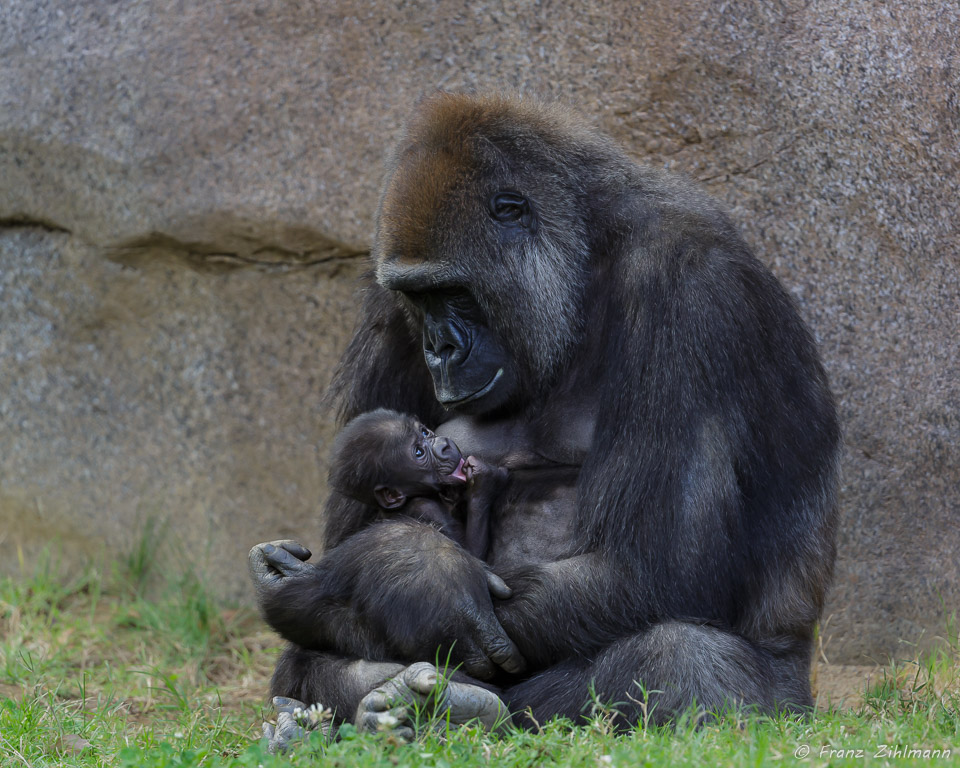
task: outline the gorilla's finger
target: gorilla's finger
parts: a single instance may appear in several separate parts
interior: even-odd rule
[[[280,712],[277,719],[277,726],[271,735],[268,750],[271,754],[281,754],[287,752],[293,743],[302,741],[306,734],[305,729],[298,724],[291,713],[285,712]]]
[[[448,713],[450,722],[459,725],[479,720],[487,730],[492,730],[506,715],[508,710],[502,700],[493,692],[472,684],[451,682],[447,689],[441,712]]]
[[[406,723],[410,721],[411,717],[409,708],[406,706],[399,706],[389,710],[389,714],[396,719],[398,723]]]
[[[298,722],[296,718],[292,713],[280,712],[277,719],[276,734],[280,737],[288,739],[293,738],[301,738],[306,731]]]
[[[490,594],[497,599],[505,600],[512,596],[512,591],[506,583],[496,574],[488,570],[486,573],[487,584]]]
[[[308,561],[313,554],[310,550],[294,540],[277,540],[270,543],[275,547],[280,548],[285,550],[301,561]]]
[[[362,704],[365,710],[376,712],[385,712],[399,705],[404,705],[408,703],[407,699],[398,688],[391,686],[374,690],[363,699]]]
[[[510,674],[520,674],[526,669],[526,662],[515,643],[508,636],[496,619],[485,618],[480,628],[480,643],[483,653],[498,666]]]
[[[251,573],[254,577],[256,581],[269,573],[270,569],[265,558],[264,548],[270,546],[265,543],[254,546],[248,553],[248,566]]]
[[[311,556],[311,551],[291,540],[278,540],[280,541],[262,543],[253,547],[248,554],[248,567],[255,584],[258,589],[272,585],[279,579],[297,574],[307,567],[303,561]]]
[[[276,696],[272,698],[272,703],[275,709],[279,712],[284,712],[292,714],[297,709],[306,710],[307,706],[305,703],[292,698],[280,696]]]
[[[405,729],[409,720],[409,710],[403,706],[380,712],[366,711],[357,718],[356,726],[359,730],[368,732],[389,731],[397,732]]]
[[[434,714],[444,719],[448,717],[451,724],[459,725],[478,720],[490,731],[507,712],[506,706],[495,693],[476,685],[447,680],[443,686],[442,696],[434,700],[436,707]],[[412,691],[426,697],[436,693],[443,679],[432,663],[420,662],[409,667],[403,674],[403,680]],[[474,664],[484,665],[492,671],[492,666],[476,648],[472,656]]]
[[[264,546],[263,552],[265,561],[271,567],[278,571],[283,576],[292,576],[302,572],[309,567],[300,559],[283,547],[277,547],[268,544]]]
[[[407,667],[402,674],[403,681],[413,692],[423,696],[427,696],[434,692],[441,680],[440,676],[435,666],[428,662],[418,662]]]
[[[455,647],[457,654],[462,661],[462,670],[472,677],[481,680],[488,680],[493,677],[496,671],[494,664],[483,651],[480,645],[470,638],[459,638]]]

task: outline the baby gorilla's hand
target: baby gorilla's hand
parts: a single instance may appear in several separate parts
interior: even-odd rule
[[[472,492],[492,492],[498,489],[505,483],[508,476],[508,470],[499,466],[489,464],[475,456],[469,456],[465,459],[463,470],[468,480],[468,486]]]

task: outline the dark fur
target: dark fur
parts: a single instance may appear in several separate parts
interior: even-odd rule
[[[542,470],[519,471],[498,505],[490,561],[516,593],[496,606],[497,617],[528,660],[528,675],[504,682],[503,695],[515,713],[529,706],[537,719],[581,713],[592,681],[602,699],[624,703],[628,719],[637,720],[638,681],[651,691],[659,720],[695,701],[711,707],[737,700],[764,710],[811,705],[808,675],[814,628],[821,612],[835,554],[835,492],[840,435],[833,400],[813,342],[787,293],[751,252],[715,203],[685,182],[636,165],[612,144],[557,108],[510,99],[439,95],[421,104],[389,173],[378,222],[377,274],[381,283],[415,292],[410,298],[370,285],[357,332],[345,355],[334,388],[344,419],[378,406],[419,413],[433,427],[448,418],[437,402],[421,346],[424,300],[434,285],[467,290],[485,320],[494,355],[505,348],[512,359],[510,397],[467,423],[478,437],[492,420],[504,428],[504,453],[520,433],[555,452]],[[477,571],[469,562],[436,555],[441,538],[411,524],[393,536],[389,524],[354,534],[331,523],[317,579],[290,585],[262,607],[276,628],[297,643],[289,629],[305,611],[330,630],[319,646],[329,652],[405,662],[432,660],[448,638],[449,597],[438,585],[453,586],[482,603]],[[334,678],[293,647],[277,667],[273,692],[326,701],[357,683],[353,677]],[[499,187],[518,191],[532,201],[535,226],[505,231],[477,203]],[[570,501],[549,502],[559,476],[547,464],[573,467]],[[541,510],[544,542],[557,530],[570,532],[541,547],[528,523],[530,510]],[[336,521],[345,498],[333,496],[328,520]],[[391,571],[392,586],[369,579],[384,567]],[[438,617],[429,633],[412,610]],[[512,531],[524,546],[510,549]],[[587,413],[586,427],[570,427]]]
[[[362,504],[328,508],[328,522],[338,530],[355,532],[373,522],[395,518],[400,515],[432,525],[480,559],[485,559],[488,547],[490,510],[506,479],[506,471],[490,467],[476,457],[463,457],[454,442],[425,430],[415,417],[382,408],[355,416],[338,434],[331,453],[328,483],[332,490]],[[470,473],[469,480],[450,478],[450,471],[459,469],[458,462]],[[378,489],[390,488],[395,495],[392,503],[377,498]],[[330,521],[329,514],[354,515],[354,519]],[[424,451],[417,457],[411,454],[414,448]]]
[[[391,482],[398,468],[406,465],[405,457],[400,454],[401,442],[400,433],[405,416],[387,409],[378,409],[358,415],[338,433],[331,452],[328,485],[336,491],[367,505],[376,506],[377,501],[373,492],[377,484]]]

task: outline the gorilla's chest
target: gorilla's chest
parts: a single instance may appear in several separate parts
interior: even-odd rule
[[[458,417],[441,425],[436,431],[455,441],[465,455],[474,454],[489,462],[507,467],[510,472],[508,485],[496,502],[492,511],[489,562],[496,569],[563,559],[571,555],[577,538],[573,526],[576,510],[576,486],[583,461],[588,451],[593,432],[592,410],[585,406],[577,411],[570,410],[566,418],[545,420],[531,424],[516,420],[486,422],[468,417]]]
[[[562,559],[571,555],[575,536],[573,525],[576,508],[576,485],[580,468],[557,467],[552,468],[517,470],[511,473],[509,484],[499,499],[491,517],[491,546],[487,560],[494,569],[501,569]]]

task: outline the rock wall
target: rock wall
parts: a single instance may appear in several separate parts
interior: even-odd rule
[[[353,288],[369,244],[383,158],[413,100],[432,88],[514,89],[567,101],[623,143],[638,160],[691,174],[728,205],[761,256],[795,294],[819,338],[842,410],[846,435],[840,557],[825,629],[825,653],[834,661],[901,653],[899,643],[937,634],[960,601],[960,282],[958,278],[960,117],[960,10],[948,3],[740,2],[502,2],[401,4],[240,2],[9,0],[0,13],[0,492],[0,567],[9,571],[59,535],[59,554],[68,565],[129,553],[151,520],[168,526],[164,564],[193,563],[228,597],[249,599],[243,556],[252,542],[287,535],[317,542],[330,422],[320,400],[354,317]]]

